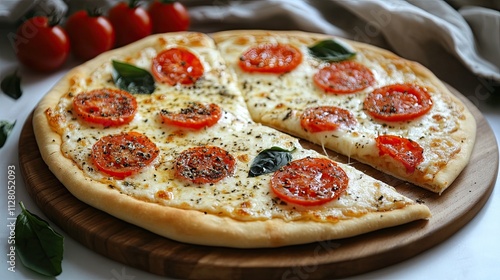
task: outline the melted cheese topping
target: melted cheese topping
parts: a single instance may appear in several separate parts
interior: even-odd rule
[[[205,75],[193,86],[171,86],[157,83],[154,94],[135,94],[138,104],[138,112],[131,123],[118,127],[105,128],[84,123],[72,113],[72,99],[77,93],[98,88],[115,87],[111,78],[112,68],[110,61],[94,70],[90,76],[78,75],[74,76],[70,90],[61,99],[57,107],[53,109],[49,119],[55,122],[63,140],[62,149],[65,156],[74,160],[86,175],[124,194],[146,201],[184,209],[190,209],[212,214],[226,216],[242,220],[259,220],[277,218],[288,220],[313,220],[333,222],[375,211],[385,211],[403,207],[414,202],[397,193],[393,188],[366,175],[349,166],[340,164],[349,177],[349,188],[339,199],[318,207],[305,207],[289,205],[273,195],[269,186],[270,174],[249,178],[248,173],[253,159],[263,150],[275,146],[294,151],[292,155],[294,160],[306,157],[322,157],[314,151],[303,149],[297,139],[272,129],[253,122],[243,99],[238,90],[236,81],[225,67],[221,57],[212,45],[199,45],[188,48],[194,53],[199,56],[205,68]],[[136,131],[145,134],[159,147],[160,153],[153,163],[139,173],[121,180],[117,180],[102,173],[93,165],[90,156],[92,145],[105,135],[118,133],[124,131]],[[220,147],[229,152],[237,161],[234,174],[215,184],[189,184],[174,178],[174,161],[178,154],[192,146],[212,145]],[[218,104],[224,111],[223,116],[216,125],[199,131],[183,130],[162,124],[159,113],[161,109],[176,111],[192,100],[200,102],[212,102]],[[176,44],[157,44],[162,47],[146,48],[130,57],[116,59],[147,69],[151,68],[151,59],[161,50]]]
[[[264,36],[244,36],[221,39],[217,42],[225,57],[228,64],[238,77],[239,85],[252,116],[256,121],[276,128],[324,146],[339,153],[359,160],[387,172],[387,165],[397,173],[403,174],[403,165],[388,157],[379,157],[375,139],[379,135],[389,134],[408,138],[419,143],[424,150],[424,161],[417,167],[418,177],[423,183],[432,182],[434,177],[460,149],[462,139],[453,136],[453,132],[460,129],[459,121],[463,116],[461,112],[445,93],[440,92],[432,85],[427,77],[414,71],[410,64],[398,58],[380,55],[367,48],[350,46],[356,53],[354,60],[368,67],[374,75],[376,82],[374,86],[353,94],[328,94],[315,85],[312,78],[319,68],[327,64],[313,57],[307,47],[321,40],[320,38],[308,38],[273,35],[272,37]],[[373,89],[397,83],[414,83],[424,86],[432,97],[433,105],[431,111],[421,117],[411,121],[390,123],[374,120],[363,109],[364,99]],[[242,71],[237,64],[240,55],[248,48],[268,41],[294,45],[302,51],[304,58],[301,64],[291,72],[282,75],[249,73]],[[306,108],[327,105],[337,106],[351,111],[359,124],[349,130],[339,130],[331,132],[309,133],[300,126],[300,115]],[[336,39],[348,46],[347,42]]]

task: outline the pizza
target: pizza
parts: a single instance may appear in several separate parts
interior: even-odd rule
[[[330,36],[301,32],[231,31],[212,34],[184,32],[153,35],[124,47],[103,54],[69,71],[38,104],[33,116],[34,131],[42,157],[51,171],[76,198],[111,215],[167,238],[192,244],[244,248],[276,247],[349,237],[432,217],[430,208],[399,193],[394,187],[330,156],[328,151],[335,151],[372,165],[389,174],[400,177],[418,186],[442,192],[467,163],[474,140],[475,124],[464,106],[424,68],[376,48]],[[398,94],[406,101],[416,98],[420,102],[410,107],[429,107],[425,113],[412,113],[418,120],[380,120],[369,116],[369,105],[362,105],[370,94],[394,83],[395,87],[413,84],[415,88]],[[333,93],[314,78],[314,74],[330,64],[343,68],[345,63],[367,68],[373,75],[360,74],[364,89],[358,89],[355,81],[339,87],[352,92]],[[339,62],[321,62],[306,49],[325,40],[334,40],[355,52]],[[435,130],[432,136],[413,137],[425,130]],[[321,116],[337,114],[337,119],[327,116],[331,121],[320,120]],[[431,98],[427,101],[416,93],[417,89]],[[304,144],[305,140],[318,144],[317,149]]]

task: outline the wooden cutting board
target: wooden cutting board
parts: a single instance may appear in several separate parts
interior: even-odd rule
[[[452,89],[466,104],[477,120],[478,138],[469,164],[453,184],[441,196],[415,187],[383,174],[359,162],[352,165],[376,178],[395,186],[399,191],[411,198],[422,200],[431,210],[434,216],[428,221],[420,221],[351,238],[274,249],[237,249],[191,245],[167,239],[113,217],[82,202],[72,196],[50,171],[42,159],[37,146],[30,117],[24,125],[19,142],[19,162],[28,192],[45,215],[73,238],[90,249],[118,262],[156,274],[176,278],[205,279],[268,279],[272,278],[289,279],[320,279],[352,276],[387,266],[407,259],[445,240],[471,220],[487,201],[494,187],[498,170],[498,148],[494,134],[479,110],[460,94]],[[346,157],[331,155],[337,160],[346,162]],[[304,146],[317,147],[304,142]]]

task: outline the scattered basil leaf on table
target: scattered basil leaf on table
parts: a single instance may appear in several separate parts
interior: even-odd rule
[[[2,148],[6,142],[9,135],[13,129],[15,125],[16,122],[10,123],[7,121],[2,121],[4,120],[0,121],[0,148]]]
[[[250,177],[254,177],[273,172],[290,162],[292,158],[291,151],[278,147],[271,147],[271,148],[264,150],[257,155],[253,161],[250,168],[248,175]]]
[[[319,42],[311,47],[309,47],[309,50],[312,55],[318,59],[330,62],[337,62],[341,61],[346,60],[354,56],[356,53],[351,51],[341,44],[331,39],[327,39]]]
[[[2,91],[9,96],[17,100],[19,98],[22,96],[21,82],[21,78],[17,73],[17,71],[14,72],[4,77],[1,82],[0,85]]]
[[[113,75],[113,79],[116,86],[121,89],[127,91],[131,93],[146,94],[150,94],[154,92],[155,88],[155,82],[153,76],[147,71],[143,69],[130,64],[113,60],[112,64],[114,68]]]
[[[15,229],[16,241],[16,250],[22,263],[27,267],[41,274],[49,276],[56,276],[62,273],[62,269],[61,264],[63,256],[63,236],[53,230],[48,223],[34,214],[30,213],[20,201],[22,212],[17,216]]]

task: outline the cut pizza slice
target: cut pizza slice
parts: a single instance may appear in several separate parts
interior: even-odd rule
[[[136,43],[100,56],[72,70],[43,98],[34,115],[35,134],[43,158],[53,173],[75,197],[92,206],[124,220],[171,239],[194,244],[246,248],[275,247],[348,237],[431,217],[428,207],[400,194],[392,187],[361,172],[346,164],[338,163],[312,149],[304,149],[296,138],[252,121],[236,84],[236,78],[226,67],[212,40],[208,36],[197,33],[176,33],[151,36]],[[126,74],[116,78],[115,60],[133,72],[151,72],[155,80],[154,91],[149,93],[131,93],[131,89],[143,88],[136,79],[132,87]]]
[[[475,141],[476,125],[473,117],[465,106],[428,70],[419,64],[405,60],[387,51],[368,45],[324,35],[299,32],[257,31],[229,31],[217,33],[213,36],[228,65],[237,76],[239,85],[253,119],[258,122],[310,141],[349,157],[370,165],[386,173],[437,193],[442,193],[455,179],[467,164]]]

